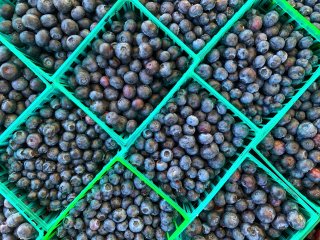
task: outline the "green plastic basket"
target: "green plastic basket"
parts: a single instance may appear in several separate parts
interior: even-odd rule
[[[24,213],[32,220],[31,223],[34,227],[39,229],[43,232],[47,231],[54,225],[57,218],[60,212],[54,212],[48,213],[46,207],[42,206],[36,201],[31,201],[27,200],[27,192],[25,192],[16,187],[14,183],[10,183],[8,180],[8,171],[5,164],[0,163],[0,191],[10,202],[14,202],[22,211]],[[16,130],[24,128],[24,123],[28,117],[38,114],[37,110],[49,102],[53,99],[63,95],[61,92],[52,86],[49,86],[30,106],[23,114],[19,116],[19,119],[10,126],[0,137],[0,154],[6,151],[8,144],[8,140]]]
[[[279,21],[282,23],[290,23],[292,22],[296,29],[303,31],[307,34],[311,36],[314,40],[313,46],[311,47],[316,56],[320,57],[320,41],[316,39],[317,34],[310,34],[309,28],[314,28],[313,24],[308,24],[303,21],[303,22],[298,21],[294,19],[290,16],[290,11],[287,12],[280,7],[283,3],[279,1],[269,1],[266,0],[262,1],[254,1],[253,7],[257,9],[261,12],[264,13],[271,10],[275,10],[279,13],[280,17]],[[252,120],[245,116],[247,118],[248,124],[258,131],[258,130],[263,128],[271,119],[277,119],[276,113],[271,113],[267,116],[263,116],[260,123],[254,123]],[[312,78],[313,73],[311,76],[305,77],[304,81],[300,84],[294,87],[295,92],[296,94],[299,89],[303,88],[306,83]],[[313,68],[314,73],[320,65],[320,60]],[[284,102],[283,106],[290,101],[291,97],[287,97]],[[241,109],[237,110],[238,114],[242,114]],[[215,47],[219,47],[219,42],[215,43]],[[226,99],[223,101],[228,102],[228,100]],[[209,87],[214,88],[214,85]],[[278,113],[281,112],[281,108]],[[243,106],[244,108],[247,106]]]
[[[244,141],[244,146],[238,149],[239,153],[232,157],[228,158],[225,165],[223,169],[221,169],[221,173],[216,176],[211,182],[210,186],[206,190],[200,197],[201,200],[193,203],[189,202],[190,203],[183,203],[176,201],[177,207],[182,208],[186,208],[190,209],[189,213],[194,211],[196,208],[202,209],[204,205],[203,202],[207,197],[209,195],[215,194],[223,185],[232,174],[236,168],[237,162],[243,158],[240,153],[244,152],[246,145],[250,143],[250,142],[255,136],[255,131],[249,127],[250,131],[248,137]],[[198,82],[205,90],[209,92],[209,94],[216,98],[217,102],[224,103],[217,98],[221,96],[217,92],[210,88],[210,89],[207,88],[206,83],[203,83],[201,79],[195,74],[193,74],[193,79],[187,79],[186,83],[181,86],[180,89],[185,89],[187,84],[194,82]],[[229,107],[232,107],[232,105],[225,107],[229,108],[228,113],[234,116],[236,122],[244,122],[238,116],[238,115],[232,112]],[[126,147],[127,151],[129,151],[129,148],[135,143],[133,142]],[[127,152],[122,156],[126,159],[129,157]],[[132,169],[135,173],[140,172],[134,167]],[[164,198],[167,197],[166,200],[170,198],[169,196],[163,196]],[[172,101],[172,98],[167,101],[169,102]]]
[[[97,39],[102,39],[102,34],[109,30],[113,21],[122,19],[126,11],[133,11],[137,12],[141,20],[145,20],[149,18],[150,13],[145,11],[145,9],[139,9],[136,5],[129,1],[124,1],[122,6],[114,12],[110,13],[109,17],[104,20],[106,21],[101,21],[100,24],[95,27],[96,33],[95,37],[87,41],[81,46],[82,48],[81,54],[79,54],[72,64],[65,72],[60,78],[54,81],[57,85],[61,85],[65,88],[64,91],[69,96],[74,94],[73,90],[68,87],[68,80],[70,76],[74,75],[74,68],[76,64],[80,63],[86,57],[86,53],[91,50],[91,46],[93,41]],[[111,135],[119,142],[123,145],[128,145],[126,144],[131,143],[139,129],[137,131],[128,136],[127,136],[122,133],[117,133],[103,121],[98,118],[100,117],[91,112],[90,116],[95,115],[93,120],[99,121],[100,125]],[[189,65],[191,65],[195,57],[194,54],[190,56],[190,52],[187,47],[182,47],[182,52],[183,50],[185,56],[189,57]],[[162,38],[170,36],[168,31],[163,31],[162,32],[160,28],[159,35]],[[173,91],[177,91],[177,87],[171,87]],[[181,41],[175,37],[173,41],[175,44],[177,40]],[[144,127],[143,123],[139,123],[142,125],[140,129]],[[153,115],[149,116],[149,120]],[[185,80],[181,80],[182,83]],[[83,105],[86,109],[87,107]]]
[[[297,18],[301,19],[301,21],[306,21],[306,26],[308,26],[308,30],[313,33],[314,36],[320,36],[320,29],[319,29],[312,23],[301,14],[300,13],[297,9],[292,7],[293,6],[287,6],[291,4],[287,3],[289,2],[285,0],[283,2],[282,0],[281,6],[284,8],[288,8],[288,11],[291,16],[295,16]],[[315,37],[318,39],[320,38]]]
[[[10,39],[10,36],[6,34],[0,33],[0,41],[5,45],[12,51],[27,65],[34,69],[37,74],[44,76],[47,80],[51,82],[55,79],[59,78],[63,74],[65,70],[69,68],[69,67],[77,56],[82,52],[83,46],[95,36],[95,30],[92,30],[90,34],[86,37],[78,47],[65,61],[56,71],[50,71],[46,69],[40,64],[39,60],[29,56],[26,52],[24,48],[19,48],[13,45]],[[117,8],[123,4],[123,1],[113,0],[114,4],[100,21],[101,22],[105,21],[108,17],[110,13],[114,12]],[[3,3],[10,4],[15,7],[16,1],[17,0],[0,0],[0,5],[5,4]]]
[[[30,219],[28,215],[26,215],[24,211],[21,209],[20,209],[18,204],[14,201],[10,201],[10,199],[7,199],[7,198],[5,194],[4,195],[5,190],[1,190],[1,193],[0,194],[8,200],[11,205],[22,215],[27,222],[31,223],[35,230],[38,232],[36,240],[40,240],[43,239],[43,234],[44,234],[42,230],[37,227],[39,226],[35,226],[37,225],[33,223],[32,219]],[[1,179],[1,175],[0,177]],[[1,185],[0,188],[1,189]]]
[[[261,159],[277,176],[289,186],[290,186],[291,189],[297,193],[300,197],[302,199],[307,203],[315,210],[316,210],[319,215],[320,215],[320,205],[319,201],[315,202],[309,199],[294,186],[289,182],[287,178],[282,175],[276,168],[261,152],[261,151],[256,148],[255,147],[252,153],[254,155],[259,159]]]
[[[286,230],[282,236],[278,239],[285,240],[300,240],[305,238],[308,234],[317,224],[320,220],[320,216],[305,202],[301,198],[301,196],[297,195],[295,191],[288,185],[284,182],[277,176],[267,167],[261,162],[251,154],[247,154],[246,161],[251,161],[255,163],[259,169],[268,174],[270,179],[274,182],[278,183],[280,185],[286,190],[287,194],[287,198],[299,204],[299,208],[301,212],[305,217],[307,221],[306,220],[306,225],[304,229],[297,231],[290,229]],[[183,232],[178,239],[185,240],[192,240]],[[240,165],[241,166],[242,162]]]
[[[15,129],[17,125],[18,125],[21,123],[21,119],[24,116],[28,115],[28,114],[32,108],[32,106],[31,108],[32,102],[22,113],[20,116],[18,116],[16,120],[6,129],[0,134],[0,146],[3,142],[1,135],[4,136],[13,129]],[[43,99],[43,95],[44,97],[48,91],[50,91],[51,86],[49,82],[41,75],[37,75],[33,68],[29,67],[31,66],[25,65],[45,84],[46,87],[44,91],[38,95],[34,101],[35,102],[37,103]],[[1,43],[0,41],[0,45],[2,45]],[[33,105],[35,105],[34,103]]]
[[[116,163],[120,163],[121,164],[132,172],[138,177],[152,190],[158,193],[158,191],[157,187],[140,173],[136,171],[132,165],[122,158],[120,157],[116,157],[108,163],[103,170],[84,190],[77,196],[78,200],[82,199],[98,182],[109,170],[111,170]],[[178,231],[179,227],[179,222],[182,222],[182,219],[187,217],[185,211],[182,209],[178,209],[175,203],[171,201],[167,201],[166,197],[164,196],[160,193],[159,195],[169,203],[175,210],[179,215],[177,219],[174,220],[175,226],[176,226],[176,230],[174,231]],[[56,233],[52,227],[53,232],[48,232],[44,239],[54,238],[54,237]],[[68,215],[69,211],[64,211],[62,216],[61,214],[60,220],[61,220],[66,216]],[[61,221],[57,221],[56,223],[56,227],[58,227],[61,223]],[[169,238],[171,233],[167,233],[167,237]],[[71,208],[67,209],[70,210]]]
[[[313,75],[297,88],[295,94],[278,113],[265,119],[262,125],[257,126],[239,110],[229,102],[222,95],[194,72],[196,68],[229,30],[252,6],[266,8],[277,8],[288,22],[295,21],[299,26],[307,31],[318,43],[320,39],[320,32],[308,21],[294,9],[284,0],[276,0],[272,2],[268,0],[248,0],[205,46],[197,55],[154,16],[137,0],[118,0],[103,18],[57,71],[51,75],[37,65],[37,61],[31,59],[19,49],[10,43],[10,37],[0,33],[0,42],[5,45],[18,57],[38,76],[47,84],[46,90],[40,95],[36,99],[0,137],[0,152],[6,150],[7,140],[14,131],[18,129],[28,117],[58,92],[62,92],[112,137],[119,145],[121,149],[115,157],[110,161],[66,208],[60,213],[47,214],[45,210],[34,203],[29,203],[23,198],[17,196],[21,193],[15,187],[7,183],[5,166],[0,166],[0,193],[12,203],[31,223],[39,232],[39,239],[50,239],[54,237],[55,230],[63,219],[75,205],[112,166],[117,161],[122,163],[171,205],[182,217],[176,224],[176,230],[168,239],[181,239],[180,235],[184,230],[199,214],[213,198],[244,160],[248,157],[253,161],[258,162],[249,152],[257,147],[257,146],[273,128],[306,90],[320,75],[320,68],[314,69]],[[163,34],[167,36],[190,57],[190,65],[188,69],[148,117],[142,122],[134,133],[129,136],[124,136],[115,132],[78,99],[74,95],[65,83],[66,78],[71,74],[76,63],[81,60],[94,39],[99,37],[101,32],[105,31],[105,26],[111,24],[113,18],[120,18],[121,13],[129,9],[133,9],[140,12],[141,18],[148,19],[157,25]],[[228,165],[223,176],[212,184],[211,190],[206,193],[204,198],[195,206],[189,204],[181,206],[166,194],[125,159],[128,149],[136,140],[165,105],[184,84],[193,80],[200,84],[231,111],[238,120],[247,124],[253,132],[252,137],[244,149],[238,152],[236,159]],[[285,184],[287,190],[310,215],[307,226],[304,230],[285,236],[285,239],[302,239],[315,225],[319,220],[320,209],[300,193],[276,170],[266,158],[262,160],[277,174],[273,173],[260,163],[259,167],[263,168],[277,182],[281,178]],[[318,215],[314,213],[310,206],[318,211]],[[7,0],[0,0],[0,4],[9,2]],[[13,5],[16,1],[10,1]]]

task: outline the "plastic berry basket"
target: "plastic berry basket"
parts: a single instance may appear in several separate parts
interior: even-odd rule
[[[309,20],[302,15],[297,8],[297,6],[291,6],[289,2],[291,1],[281,0],[280,2],[279,0],[279,5],[281,5],[284,10],[285,8],[287,12],[293,17],[301,20],[301,22],[305,22],[305,26],[309,29],[307,30],[318,39],[320,32],[319,28],[318,28]],[[296,4],[296,0],[291,2],[295,2]]]
[[[271,170],[260,161],[252,155],[248,153],[248,158],[249,160],[254,162],[258,167],[268,174],[273,181],[279,184],[286,190],[287,194],[289,193],[290,197],[290,199],[294,201],[299,204],[300,208],[300,209],[307,220],[305,228],[301,230],[297,231],[290,231],[286,232],[286,236],[281,236],[280,239],[304,239],[307,235],[316,225],[320,220],[320,218],[318,214],[308,205],[309,204],[302,199],[301,200],[301,195],[297,195],[295,191],[292,189],[290,185],[288,185],[283,181]]]
[[[82,193],[77,196],[78,201],[79,200],[85,197],[95,185],[99,183],[99,182],[104,176],[106,174],[111,170],[113,169],[115,164],[119,164],[125,167],[123,169],[127,169],[134,173],[132,175],[137,177],[141,180],[148,186],[145,187],[159,194],[160,197],[160,199],[163,199],[161,193],[160,195],[157,188],[140,173],[134,171],[133,166],[121,157],[116,157],[108,163],[105,167],[94,180],[82,191]],[[171,234],[179,230],[179,224],[186,215],[185,211],[182,209],[178,209],[172,205],[171,204],[170,200],[164,199],[170,205],[171,205],[176,213],[176,217],[174,220],[174,224],[176,228],[176,229],[171,232],[166,232],[166,235],[169,240]],[[56,227],[58,227],[63,223],[60,221],[56,221],[56,226],[55,228],[51,228],[44,238],[44,239],[48,239],[52,238],[54,239],[58,239],[56,235]],[[69,214],[69,211],[64,211],[62,217],[62,215],[58,218],[61,220]]]
[[[319,213],[320,213],[320,202],[315,200],[310,199],[306,197],[305,193],[300,191],[291,183],[288,180],[283,174],[281,174],[268,158],[268,157],[263,154],[261,150],[262,150],[261,146],[259,146],[260,140],[259,141],[253,148],[252,154],[256,156],[256,158],[261,159],[276,175],[292,189],[306,202],[314,209]],[[269,125],[264,134],[262,135],[263,137],[261,140],[276,127],[277,123],[281,120],[292,106],[301,96],[308,89],[312,83],[317,82],[318,82],[319,74],[319,68],[316,72],[302,89],[300,89],[298,93],[291,99],[290,104],[291,107],[286,106],[283,112],[280,112],[275,118],[271,120]]]
[[[260,150],[256,148],[252,154],[257,156],[256,158],[260,159],[284,182],[294,191],[307,203],[314,209],[319,213],[320,212],[319,201],[315,201],[308,198],[305,195],[289,182],[287,178],[283,176],[269,160],[262,154]]]
[[[149,19],[153,21],[152,17],[148,11],[144,8],[139,8],[134,4],[136,2],[124,1],[122,5],[117,9],[114,12],[110,13],[109,17],[99,23],[94,30],[97,34],[89,41],[85,41],[86,45],[81,45],[82,49],[81,53],[77,57],[72,64],[59,79],[54,80],[57,85],[62,85],[65,89],[66,94],[71,95],[71,94],[77,98],[75,94],[73,89],[68,86],[68,81],[70,78],[70,76],[74,76],[75,72],[74,68],[85,58],[87,53],[92,49],[93,40],[102,39],[102,34],[111,29],[110,28],[113,21],[120,20],[122,19],[124,14],[128,11],[132,11],[136,12],[139,17],[139,20],[145,20]],[[92,113],[91,116],[95,115],[97,116],[92,117],[103,126],[106,131],[111,135],[119,142],[124,145],[130,143],[136,134],[136,131],[129,135],[122,132],[116,132],[112,127],[107,125],[103,119],[102,116]],[[195,54],[191,54],[189,49],[180,45],[177,45],[177,40],[179,44],[179,39],[172,37],[169,30],[159,28],[159,38],[166,38],[170,41],[175,45],[180,47],[182,52],[182,55],[188,57],[188,65],[192,66],[195,58]],[[176,91],[177,87],[174,85],[168,86],[168,90]],[[138,122],[138,129],[140,129],[144,126],[144,122]],[[81,101],[84,108],[89,108],[89,106],[85,105],[84,101]],[[165,78],[158,79],[161,81],[165,80]]]
[[[38,201],[30,201],[27,197],[27,192],[20,189],[13,183],[8,180],[8,169],[4,159],[0,164],[1,169],[0,180],[0,192],[4,195],[6,199],[16,203],[16,204],[22,212],[29,216],[32,224],[39,229],[44,232],[48,231],[55,223],[59,213],[64,211],[64,210],[53,212],[49,212],[45,206],[41,206]],[[13,133],[17,130],[22,129],[25,127],[24,123],[30,116],[37,115],[38,109],[47,104],[53,99],[58,98],[64,94],[51,85],[45,90],[39,98],[35,100],[25,112],[8,128],[6,132],[1,135],[0,153],[5,152],[9,144],[9,140]],[[76,200],[74,198],[70,204]],[[100,165],[101,169],[104,167]]]
[[[299,209],[306,219],[306,224],[304,229],[300,230],[287,229],[278,239],[284,240],[295,239],[304,239],[308,234],[316,225],[319,221],[319,215],[305,202],[298,196],[294,190],[284,182],[272,171],[259,160],[249,153],[245,160],[254,162],[258,168],[264,172],[269,175],[269,179],[276,183],[280,185],[286,190],[287,194],[287,198],[295,202],[299,205]],[[192,240],[184,231],[179,237],[179,239]]]
[[[255,137],[255,133],[253,129],[245,122],[246,118],[243,119],[239,117],[238,113],[235,113],[232,104],[226,104],[225,107],[227,107],[228,111],[235,119],[236,123],[245,123],[249,128],[249,134],[244,140],[244,145],[238,149],[237,153],[232,157],[227,157],[225,166],[221,170],[221,172],[214,177],[210,182],[209,186],[204,193],[200,194],[199,200],[192,202],[188,201],[186,202],[182,202],[176,199],[171,195],[166,194],[157,184],[157,193],[160,195],[173,205],[178,210],[185,209],[188,217],[181,224],[178,231],[174,232],[170,239],[176,239],[180,232],[187,227],[194,218],[200,213],[216,194],[223,186],[228,179],[244,160],[246,155],[250,149],[248,146],[253,138]],[[193,73],[193,79],[187,79],[185,83],[179,88],[184,89],[188,84],[193,82],[197,82],[208,92],[210,96],[214,97],[219,103],[225,104],[225,103],[219,94],[213,88],[208,88],[207,84],[203,84],[203,80]],[[129,162],[128,157],[130,156],[128,152],[134,143],[134,142],[130,144],[119,153],[119,155],[124,157],[126,163],[131,165],[130,170],[144,178],[146,182],[147,181],[154,185],[155,183],[147,177],[139,170]],[[164,106],[171,101],[168,98],[165,104],[164,102]],[[156,118],[156,112],[155,115],[153,118]],[[159,109],[158,113],[162,109]]]
[[[20,120],[19,119],[24,116],[29,114],[30,111],[29,108],[32,104],[32,102],[13,122],[6,128],[3,129],[1,126],[0,137],[0,139],[2,139],[1,136],[2,134],[4,136],[13,129],[15,129],[17,125],[19,125]],[[33,71],[34,69],[27,65],[25,65],[25,67],[31,70],[35,75],[38,78],[45,84],[45,88],[43,91],[43,92],[37,94],[37,96],[34,101],[35,102],[37,103],[43,99],[48,91],[50,91],[49,89],[51,86],[49,82],[41,75],[39,75],[34,71]],[[4,141],[0,140],[0,144]],[[10,50],[13,54],[14,52]],[[2,45],[1,42],[0,45]]]
[[[315,55],[319,57],[320,52],[318,50],[320,45],[318,35],[310,30],[310,25],[305,19],[301,19],[292,13],[291,9],[287,9],[288,6],[286,5],[280,0],[279,1],[275,0],[276,1],[254,1],[252,8],[258,9],[261,13],[265,13],[268,11],[274,10],[278,12],[280,17],[279,21],[283,24],[288,23],[292,24],[295,28],[295,29],[303,32],[305,36],[311,36],[314,40],[313,44],[311,48]],[[287,104],[292,105],[293,102],[289,103],[292,98],[297,94],[299,90],[304,89],[311,83],[318,74],[319,70],[319,59],[318,62],[312,66],[312,73],[304,77],[302,82],[294,86],[294,93],[290,96],[286,97],[282,104],[281,108],[274,112],[272,112],[265,116],[262,116],[261,122],[254,122],[250,117],[246,115],[243,111],[246,106],[243,106],[241,110],[238,106],[233,111],[237,111],[239,115],[243,115],[242,118],[246,118],[249,125],[257,131],[260,129],[264,129],[269,130],[265,127],[269,121],[273,121],[278,119],[277,114],[281,114],[287,110],[283,110]],[[222,40],[223,36],[220,36],[220,38],[214,38],[207,44],[213,49],[219,47]],[[220,85],[218,90],[220,94],[222,90],[224,91],[222,95],[227,92]],[[223,96],[221,97],[225,99],[224,102],[231,103]],[[207,61],[203,61],[200,63],[206,63],[210,65]],[[210,85],[209,88],[216,88]],[[239,20],[243,19],[240,16]],[[195,69],[196,74],[198,69]],[[203,82],[207,82],[204,79]],[[295,18],[292,17],[293,14]],[[230,25],[229,29],[232,27]],[[228,30],[224,32],[225,34]]]
[[[203,12],[207,14],[212,11],[218,15],[212,20],[208,19],[209,23],[215,23],[216,27],[213,32],[203,33],[207,35],[208,39],[204,40],[204,43],[202,47],[196,50],[194,50],[191,43],[187,43],[186,38],[182,37],[181,30],[182,26],[179,26],[179,36],[170,28],[170,24],[165,24],[166,19],[161,19],[164,21],[161,21],[160,14],[161,10],[159,8],[158,16],[152,16],[153,21],[157,22],[158,26],[164,29],[168,29],[171,33],[172,37],[180,39],[180,45],[191,49],[192,53],[196,55],[202,51],[205,47],[208,42],[216,35],[218,35],[220,30],[228,23],[237,12],[243,13],[245,10],[245,8],[241,8],[248,2],[244,0],[240,3],[236,4],[229,3],[227,8],[225,11],[221,11],[217,10],[217,5],[210,10],[206,9],[203,9]],[[225,16],[229,19],[224,23],[218,23],[217,17],[220,13],[224,13],[229,12]],[[139,4],[140,8],[144,8],[148,11],[146,4],[153,2],[155,3],[160,2],[164,1],[154,1],[156,0],[148,1],[140,0]],[[188,13],[184,13],[184,19],[188,19],[191,23],[193,18],[189,19]],[[165,9],[163,12],[167,14],[171,10]],[[195,27],[199,27],[199,23],[197,23],[192,26]],[[178,6],[173,6],[176,8]],[[250,1],[249,2],[250,5]]]
[[[30,223],[37,232],[38,233],[37,236],[36,240],[40,240],[43,239],[43,234],[44,234],[42,230],[38,228],[38,227],[32,220],[32,218],[31,220],[27,214],[26,216],[26,213],[21,209],[19,207],[15,201],[10,201],[10,199],[9,199],[2,193],[0,194],[4,197],[5,197],[6,201],[7,199],[11,205],[23,216],[26,221],[26,222]]]
[[[33,57],[29,56],[26,52],[24,48],[19,48],[14,45],[10,39],[10,35],[6,34],[0,33],[0,41],[6,46],[38,75],[44,76],[50,82],[62,75],[71,64],[78,55],[79,55],[87,41],[95,36],[95,31],[93,29],[90,33],[72,53],[56,71],[45,69],[39,61],[39,60]],[[100,21],[103,21],[118,8],[118,6],[122,5],[122,1],[118,1],[114,0],[113,2],[114,4]],[[6,0],[1,0],[0,5],[7,3],[15,7],[16,1]]]

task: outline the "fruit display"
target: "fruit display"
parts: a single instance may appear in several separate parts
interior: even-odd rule
[[[122,0],[0,0],[0,240],[123,240],[218,240],[319,239],[320,201],[320,13],[317,0]]]

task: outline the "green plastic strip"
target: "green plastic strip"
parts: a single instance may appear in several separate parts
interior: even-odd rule
[[[80,54],[83,53],[88,44],[96,37],[100,29],[104,26],[107,19],[114,15],[122,6],[126,1],[124,0],[119,0],[115,2],[115,3],[106,14],[89,34],[80,44],[75,50],[66,60],[53,75],[50,79],[52,82],[59,81],[59,80],[63,74],[67,71]]]
[[[252,155],[248,153],[248,158],[256,164],[260,168],[268,174],[272,179],[283,187],[286,191],[286,192],[290,194],[294,200],[295,201],[305,209],[305,211],[310,217],[307,221],[305,228],[296,232],[294,235],[292,235],[290,239],[304,239],[309,233],[317,224],[320,220],[320,216],[311,208],[303,198],[301,194],[296,193],[293,186],[291,184],[287,184],[288,181],[283,181],[283,179],[278,177],[278,175],[273,172],[264,165],[256,158]],[[269,161],[267,162],[268,166],[272,165]]]
[[[84,197],[88,191],[90,191],[97,182],[113,167],[115,163],[119,162],[127,168],[132,172],[151,188],[153,190],[157,192],[161,197],[165,196],[164,200],[165,200],[184,218],[188,218],[188,216],[186,212],[178,206],[169,198],[162,192],[158,192],[158,190],[156,186],[149,180],[139,172],[135,170],[135,168],[129,163],[121,157],[120,158],[121,153],[120,153],[115,157],[114,157],[94,179],[90,183],[70,204],[58,217],[55,222],[44,237],[44,239],[49,239],[53,237],[54,236],[54,232],[64,218],[80,199]]]
[[[50,85],[49,85],[30,105],[11,125],[0,135],[0,143],[4,143],[5,141],[18,127],[20,125],[29,117],[36,108],[38,108],[41,103],[51,95],[54,91],[54,87]]]
[[[24,203],[14,194],[7,188],[4,184],[0,183],[0,194],[4,196],[19,212],[21,214],[27,219],[34,228],[38,231],[41,236],[43,232],[43,231],[41,227],[38,223],[40,222],[40,220],[38,216],[33,213],[30,209],[26,208]]]
[[[54,86],[62,92],[76,105],[81,109],[102,128],[121,146],[123,147],[124,145],[124,140],[108,126],[99,118],[94,114],[92,113],[88,107],[87,107],[79,100],[69,91],[61,84],[57,82],[53,82]]]
[[[147,178],[131,164],[126,160],[123,158],[119,158],[118,160],[127,168],[137,176],[165,200],[173,207],[186,219],[188,219],[188,215],[184,209],[183,209],[174,201],[166,194],[159,188],[150,180]]]
[[[306,225],[304,229],[298,231],[294,231],[290,230],[285,234],[289,235],[289,238],[282,236],[278,239],[283,239],[300,240],[305,238],[319,222],[320,221],[320,217],[306,202],[302,200],[301,196],[296,194],[294,190],[284,182],[280,180],[280,178],[271,171],[256,158],[249,153],[245,156],[244,160],[249,160],[253,162],[257,165],[257,167],[261,169],[269,175],[274,182],[276,182],[281,185],[292,198],[292,199],[300,205],[300,209],[304,215],[307,219]],[[178,239],[185,240],[190,240],[192,239],[188,238],[184,233],[175,239],[173,235],[170,239],[174,240]],[[243,161],[236,167],[239,168]],[[189,225],[192,221],[189,223],[185,225]],[[195,218],[197,217],[196,215]]]
[[[52,234],[59,225],[62,220],[66,217],[68,213],[76,204],[80,199],[84,197],[89,190],[92,189],[92,188],[96,182],[100,180],[103,176],[118,160],[118,156],[115,156],[108,164],[104,166],[104,167],[95,177],[80,193],[68,206],[64,209],[54,221],[50,227],[48,231],[44,237],[43,240],[50,239],[52,236]]]
[[[316,27],[304,17],[295,9],[285,0],[274,0],[275,2],[297,22],[310,34],[319,42],[320,42],[320,30]]]
[[[273,173],[274,171],[278,177],[279,177],[292,189],[307,203],[320,214],[320,207],[318,201],[317,204],[314,203],[310,200],[294,186],[289,182],[287,178],[282,175],[276,168],[261,152],[261,151],[256,148],[254,148],[254,152],[265,162],[268,167],[272,169]]]
[[[39,76],[42,76],[48,80],[50,79],[50,75],[46,73],[43,69],[38,66],[33,62],[24,54],[12,44],[4,34],[0,33],[0,42],[13,52],[23,63],[35,73]]]
[[[226,24],[225,26],[221,28],[219,32],[214,36],[198,54],[200,61],[202,61],[205,57],[211,50],[223,37],[234,24],[248,11],[257,0],[248,0],[234,15]]]
[[[139,2],[139,0],[132,0],[131,2],[140,10],[141,10],[144,15],[145,15],[155,24],[163,31],[176,43],[186,52],[187,52],[189,56],[196,60],[197,60],[197,55],[186,45],[170,30],[161,22],[147,9],[146,9],[144,5]]]
[[[260,129],[249,119],[239,110],[235,107],[226,99],[220,94],[212,87],[206,82],[198,75],[195,73],[194,72],[193,76],[196,81],[202,86],[204,87],[213,95],[220,101],[229,109],[236,115],[254,131],[258,133]]]
[[[126,1],[124,0],[117,0],[115,3],[106,14],[99,22],[96,26],[82,42],[75,50],[57,70],[52,76],[52,74],[36,64],[28,58],[28,56],[10,42],[8,36],[0,33],[0,41],[5,45],[20,59],[31,69],[38,75],[40,75],[52,82],[58,80],[64,72],[68,70],[71,65],[77,57],[84,49],[87,43],[91,40],[96,36],[98,27],[104,24],[104,21],[117,11]],[[9,2],[4,0],[0,0],[0,4],[4,2]]]

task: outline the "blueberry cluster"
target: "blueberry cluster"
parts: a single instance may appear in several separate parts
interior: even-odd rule
[[[37,231],[33,228],[31,224],[27,222],[26,221],[23,216],[19,213],[17,211],[8,201],[1,196],[0,197],[0,239],[5,240],[35,240],[38,235]]]
[[[274,10],[268,12],[264,14],[255,9],[251,9],[242,20],[238,21],[223,38],[216,48],[210,51],[206,58],[204,63],[200,64],[196,70],[197,73],[224,96],[229,101],[240,110],[256,124],[260,124],[265,117],[278,112],[283,106],[287,99],[293,96],[295,91],[306,78],[311,75],[315,66],[318,62],[318,58],[311,49],[313,45],[313,38],[307,35],[301,30],[295,30],[295,26],[291,23],[282,23],[278,12]]]
[[[294,105],[293,107],[263,141],[260,147],[261,151],[288,180],[298,189],[307,195],[310,199],[320,200],[320,127],[320,82],[315,82],[302,96]]]
[[[24,47],[27,54],[40,60],[40,63],[47,69],[54,70],[58,69],[68,56],[81,42],[90,32],[111,7],[113,1],[109,0],[104,1],[100,0],[83,0],[79,1],[69,0],[19,0],[15,6],[8,4],[1,4],[0,9],[0,16],[5,19],[0,22],[0,32],[10,35],[12,43],[18,47]]]
[[[268,175],[261,170],[257,168],[256,164],[250,161],[246,161],[242,165],[234,174],[199,216],[186,230],[186,234],[193,239],[197,240],[236,239],[234,240],[246,239],[250,240],[279,239],[283,235],[285,231],[295,231],[303,229],[306,224],[306,219],[299,209],[299,205],[293,200],[289,199],[284,188],[269,179]]]
[[[133,132],[137,127],[152,111],[168,92],[171,86],[175,84],[187,69],[189,61],[187,57],[169,38],[162,36],[157,26],[149,20],[144,21],[140,21],[137,13],[128,11],[124,15],[123,20],[113,21],[111,25],[106,26],[106,31],[100,39],[96,39],[92,44],[92,48],[88,52],[86,56],[75,68],[74,74],[68,78],[68,84],[74,91],[76,97],[80,99],[96,114],[100,117],[118,133],[129,134]]]
[[[66,240],[78,239],[111,240],[134,239],[167,240],[166,234],[175,229],[174,220],[179,216],[169,204],[153,191],[146,186],[143,182],[121,164],[117,162],[112,169],[100,180],[100,183],[95,185],[91,191],[87,193],[86,197],[80,200],[65,219],[62,224],[57,230],[57,237]]]
[[[312,23],[319,29],[320,29],[320,1],[318,0],[288,0],[289,3],[296,9],[307,19]]]
[[[137,140],[134,145],[129,151],[127,159],[150,179],[151,179],[167,193],[183,202],[194,202],[198,200],[203,192],[210,186],[211,180],[220,173],[228,158],[234,157],[238,149],[244,145],[244,139],[249,135],[249,128],[243,123],[239,123],[232,115],[228,113],[227,108],[213,97],[197,83],[192,82],[183,89],[179,90],[176,95],[161,111]]]
[[[95,176],[101,169],[116,153],[118,146],[104,131],[79,109],[76,109],[73,103],[68,98],[64,97],[55,98],[47,105],[41,108],[38,114],[32,116],[27,119],[24,126],[21,130],[15,131],[8,140],[9,144],[5,152],[1,154],[0,161],[6,164],[9,172],[8,181],[16,184],[17,187],[28,192],[27,198],[31,201],[38,200],[42,206],[46,206],[49,211],[57,211],[68,205]]]
[[[33,72],[29,69],[15,56],[4,46],[0,44],[0,134],[30,105],[32,101],[34,101],[38,94],[42,92],[45,88],[45,84],[41,80],[35,76]]]
[[[199,52],[205,45],[227,22],[241,7],[244,3],[244,0],[222,0],[218,1],[214,0],[173,0],[169,1],[167,0],[151,1],[141,0],[145,5],[147,9],[151,12],[178,37],[184,42],[191,47],[194,52]]]

